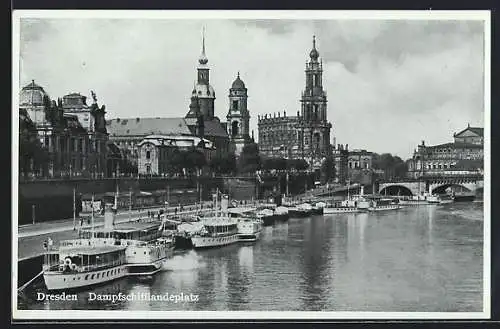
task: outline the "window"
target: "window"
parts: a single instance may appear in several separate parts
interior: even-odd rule
[[[239,125],[237,121],[233,121],[231,125],[231,133],[233,137],[238,135],[239,133]]]
[[[150,151],[146,151],[146,159],[148,159],[149,161],[150,157]]]
[[[92,274],[91,279],[93,280],[95,276],[95,274]]]
[[[85,276],[85,280],[88,280],[89,275],[88,274]]]
[[[238,110],[238,100],[233,100],[233,110]]]

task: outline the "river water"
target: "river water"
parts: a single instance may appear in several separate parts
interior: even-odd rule
[[[163,270],[151,280],[142,282],[135,279],[125,279],[78,293],[75,301],[37,301],[37,292],[29,292],[25,298],[19,299],[19,309],[155,310],[264,311],[369,311],[404,312],[482,312],[483,304],[483,203],[456,203],[437,206],[424,206],[377,213],[326,215],[300,219],[292,218],[287,222],[264,228],[262,239],[253,244],[238,244],[216,249],[182,251],[166,262]],[[115,295],[120,293],[129,296],[129,300],[107,301],[92,300],[96,296]],[[179,300],[151,300],[151,295],[164,295],[168,294]]]

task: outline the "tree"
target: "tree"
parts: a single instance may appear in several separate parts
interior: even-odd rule
[[[389,153],[385,153],[381,155],[374,154],[373,159],[373,169],[379,169],[384,171],[384,180],[392,180],[396,178],[405,178],[408,168],[407,164],[398,156],[393,156]]]
[[[287,168],[289,169],[302,170],[306,170],[309,166],[309,164],[303,159],[288,159],[287,162]]]
[[[336,172],[335,169],[335,165],[334,158],[331,156],[327,156],[321,165],[321,177],[322,183],[330,182],[334,180]]]
[[[229,153],[222,157],[215,157],[210,161],[209,166],[211,168],[212,172],[224,174],[233,174],[236,169],[236,160],[234,154]]]
[[[177,173],[181,173],[183,168],[185,159],[184,160],[184,155],[180,150],[176,149],[174,149],[168,162],[168,165],[170,169],[171,167],[171,172],[175,174]]]
[[[239,172],[244,173],[254,173],[260,168],[261,164],[261,158],[260,160],[258,145],[255,143],[251,143],[244,146],[240,155],[238,163],[238,168]]]
[[[194,149],[196,148],[192,148],[190,149],[185,151],[181,151],[181,156],[184,160],[183,167],[187,169],[185,170],[191,171],[195,169],[199,169],[203,168],[206,164],[206,160],[204,155],[201,151]]]

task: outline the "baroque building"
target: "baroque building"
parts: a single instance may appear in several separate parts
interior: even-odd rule
[[[142,148],[146,140],[150,140],[150,136],[162,136],[152,140],[164,141],[175,136],[182,139],[196,137],[210,141],[211,145],[215,150],[215,157],[223,157],[231,150],[227,127],[215,114],[215,102],[216,96],[214,88],[210,84],[210,70],[205,49],[205,39],[203,34],[202,45],[202,51],[198,60],[197,77],[191,92],[189,109],[185,117],[166,117],[146,118],[142,117],[132,118],[118,118],[107,121],[107,128],[110,134],[110,140],[116,144],[127,161],[141,173],[147,171],[143,160],[140,164]],[[162,173],[162,169],[154,172]]]
[[[239,71],[236,79],[232,84],[231,88],[229,90],[229,110],[227,116],[227,123],[228,133],[236,155],[238,156],[242,151],[244,146],[252,142],[249,132],[250,127],[249,126],[250,115],[247,106],[247,101],[248,97],[247,90],[244,83],[240,78]]]
[[[453,175],[458,175],[474,173],[482,173],[484,166],[484,144],[483,128],[471,127],[468,125],[465,129],[453,135],[455,141],[453,142],[430,146],[423,141],[414,152],[412,159],[408,160],[408,177],[412,178],[416,178],[428,176]]]
[[[177,151],[184,151],[195,150],[201,152],[204,156],[206,162],[210,161],[215,154],[215,148],[209,140],[193,136],[170,135],[166,136],[158,135],[152,135],[145,138],[137,145],[139,154],[138,161],[138,173],[148,175],[166,175],[172,172],[171,163],[170,161]]]
[[[316,40],[313,36],[313,47],[309,54],[310,59],[306,64],[305,88],[302,93],[301,100],[301,110],[297,112],[297,116],[287,116],[285,111],[283,116],[269,115],[259,116],[258,124],[259,134],[259,149],[262,154],[269,157],[287,157],[302,158],[309,162],[313,169],[319,169],[325,158],[333,153],[330,142],[330,136],[332,125],[327,120],[327,97],[326,92],[323,88],[322,78],[323,72],[322,61],[319,60],[319,53],[316,47]]]
[[[344,145],[338,144],[336,148],[334,147],[332,151],[334,161],[335,173],[335,182],[343,185],[347,182],[348,178],[348,165],[349,155],[348,144]]]
[[[230,139],[227,130],[227,124],[222,122],[215,114],[215,101],[216,97],[214,88],[210,84],[210,70],[205,50],[205,36],[203,32],[202,47],[202,52],[198,60],[197,74],[197,78],[192,91],[190,101],[189,110],[185,117],[185,120],[192,134],[202,139],[206,138],[214,144],[217,157],[224,157],[230,152],[235,151],[231,148]]]
[[[32,82],[20,90],[19,107],[21,125],[30,129],[20,129],[20,140],[26,140],[24,134],[29,134],[38,146],[38,151],[36,156],[22,148],[27,144],[20,143],[20,172],[21,176],[40,177],[103,177],[107,175],[107,148],[108,136],[105,123],[105,106],[98,107],[96,95],[92,91],[93,103],[89,107],[86,103],[86,97],[75,93],[66,95],[56,101],[51,99],[42,87]]]

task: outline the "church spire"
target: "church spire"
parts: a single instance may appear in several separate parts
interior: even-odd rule
[[[202,42],[202,53],[199,59],[199,64],[204,65],[205,65],[208,63],[208,59],[205,53],[205,27],[203,27]]]
[[[313,37],[313,48],[310,53],[310,57],[313,62],[317,62],[319,55],[319,53],[316,48],[316,39],[314,34]]]

